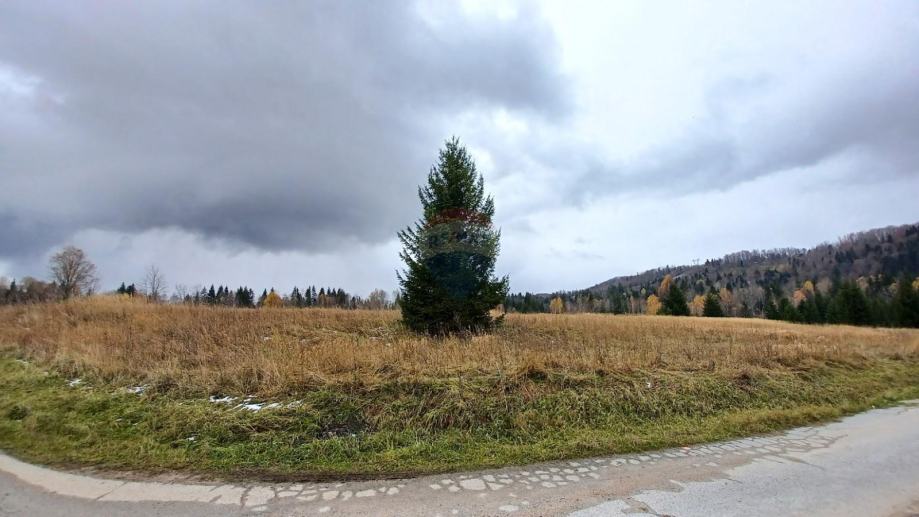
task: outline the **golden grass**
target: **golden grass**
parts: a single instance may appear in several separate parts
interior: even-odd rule
[[[705,371],[732,374],[749,370],[802,369],[829,363],[860,364],[873,359],[919,359],[919,330],[797,325],[756,319],[722,319],[652,316],[509,314],[503,327],[491,335],[437,339],[416,335],[400,327],[397,311],[354,311],[330,309],[287,309],[243,310],[223,308],[153,305],[109,296],[58,304],[0,307],[0,348],[74,375],[91,375],[116,383],[149,383],[212,393],[256,394],[263,396],[291,393],[331,383],[372,383],[381,381],[481,376],[613,374],[638,370]]]

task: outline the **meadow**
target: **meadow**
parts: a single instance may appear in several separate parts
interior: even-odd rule
[[[765,432],[818,421],[919,395],[919,330],[793,324],[764,320],[592,314],[509,314],[501,327],[488,335],[441,338],[420,336],[401,327],[398,312],[325,309],[241,309],[149,304],[124,298],[98,297],[62,303],[0,307],[0,449],[37,462],[139,470],[183,469],[205,474],[301,479],[407,475],[659,448]]]

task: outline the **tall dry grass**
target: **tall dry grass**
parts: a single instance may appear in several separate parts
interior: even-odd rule
[[[856,365],[880,358],[919,360],[919,330],[796,325],[756,319],[711,319],[683,317],[590,315],[508,315],[504,326],[493,334],[466,338],[432,339],[402,329],[397,311],[353,311],[330,309],[289,309],[243,310],[205,307],[151,305],[121,298],[99,297],[65,303],[0,308],[0,348],[74,375],[90,375],[114,382],[177,386],[199,391],[276,395],[333,383],[367,383],[480,375],[492,376],[613,374],[641,370],[738,372],[753,369],[798,369],[832,362]]]

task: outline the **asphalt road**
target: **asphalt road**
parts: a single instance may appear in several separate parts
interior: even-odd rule
[[[825,426],[796,429],[783,434],[641,454],[597,458],[461,474],[434,476],[405,480],[309,484],[228,484],[197,482],[183,477],[139,480],[106,478],[60,472],[30,465],[0,454],[0,515],[31,517],[50,516],[219,516],[250,515],[291,516],[328,515],[421,516],[611,516],[742,516],[919,516],[919,405],[914,403],[895,408],[869,411]]]

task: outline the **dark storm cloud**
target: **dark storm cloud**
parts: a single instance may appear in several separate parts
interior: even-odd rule
[[[381,242],[390,238],[418,212],[414,192],[450,131],[449,117],[469,109],[501,106],[525,116],[556,120],[567,113],[567,95],[556,69],[553,35],[535,13],[523,12],[517,20],[469,19],[456,10],[428,18],[408,2],[63,2],[28,1],[0,3],[0,70],[10,71],[28,92],[4,95],[0,81],[0,105],[7,113],[0,120],[0,191],[4,191],[0,220],[0,256],[43,250],[79,230],[92,228],[134,233],[157,227],[175,227],[207,237],[225,238],[267,249],[331,249],[346,241]]]

